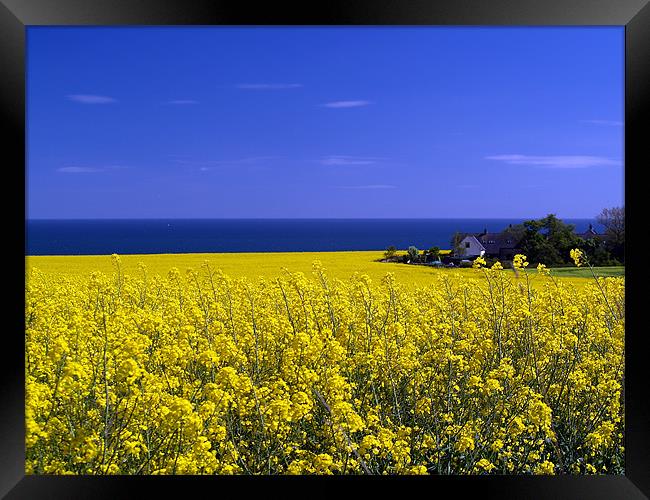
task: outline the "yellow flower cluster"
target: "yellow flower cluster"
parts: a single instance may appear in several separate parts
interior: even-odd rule
[[[623,472],[624,279],[606,278],[579,291],[544,273],[527,277],[527,288],[499,266],[477,270],[482,279],[446,275],[414,292],[399,285],[390,274],[380,283],[357,273],[348,280],[331,280],[317,262],[312,276],[287,272],[272,280],[234,280],[208,266],[184,274],[173,268],[166,277],[149,276],[143,265],[138,275],[124,275],[118,256],[114,256],[114,276],[93,273],[88,279],[53,277],[31,268],[26,289],[26,470],[31,474],[530,474]],[[542,286],[531,288],[529,279],[542,280]],[[518,267],[526,267],[525,256],[516,257]]]
[[[485,259],[481,256],[479,257],[478,257],[473,261],[472,266],[475,269],[480,269],[481,267],[486,265],[486,263]]]
[[[570,256],[576,266],[579,267],[584,263],[584,256],[583,252],[579,249],[573,249],[571,250],[570,251]]]
[[[525,255],[521,254],[516,254],[513,259],[513,267],[516,269],[522,269],[528,266],[530,264],[527,262],[527,258]]]

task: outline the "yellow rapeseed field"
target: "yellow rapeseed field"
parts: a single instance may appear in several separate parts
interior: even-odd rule
[[[331,278],[347,279],[355,272],[366,274],[374,281],[379,281],[390,271],[403,286],[416,287],[433,283],[439,275],[468,277],[476,275],[469,269],[438,269],[426,266],[378,262],[383,256],[383,251],[352,251],[346,252],[225,253],[189,254],[121,255],[123,272],[130,275],[139,273],[139,263],[145,264],[150,275],[166,276],[169,270],[174,266],[183,272],[188,269],[198,269],[206,260],[213,269],[219,269],[229,276],[235,278],[244,277],[255,281],[260,276],[271,279],[282,273],[283,269],[310,274],[313,262],[318,259],[327,270]],[[26,269],[35,267],[49,274],[76,277],[87,277],[95,270],[109,275],[113,272],[110,258],[106,256],[30,256],[26,258]],[[589,282],[590,278],[574,277],[562,277],[564,281],[580,288]],[[532,286],[536,286],[538,280],[533,280]],[[513,274],[509,269],[504,272]]]
[[[242,256],[166,256],[92,257],[30,257],[27,261],[26,302],[26,472],[32,474],[349,474],[623,473],[624,278],[581,279],[582,286],[555,278],[542,266],[534,273],[524,273],[525,257],[515,258],[518,276],[497,266],[458,272],[369,262],[365,252],[351,252],[342,259],[294,255],[290,271],[280,255]],[[367,262],[354,274],[354,262]],[[580,265],[582,256],[574,251],[571,256]]]

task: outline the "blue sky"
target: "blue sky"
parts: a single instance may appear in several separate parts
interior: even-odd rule
[[[27,212],[29,218],[174,218],[541,217],[550,212],[566,218],[595,216],[602,208],[623,205],[624,31],[622,27],[553,28],[443,27],[225,27],[105,28],[29,27],[27,39]]]

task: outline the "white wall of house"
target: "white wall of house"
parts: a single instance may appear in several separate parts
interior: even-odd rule
[[[460,248],[460,255],[467,257],[475,257],[480,255],[481,251],[485,251],[485,249],[475,236],[467,236],[462,239],[459,246]]]

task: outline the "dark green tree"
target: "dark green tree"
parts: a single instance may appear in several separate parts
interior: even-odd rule
[[[585,254],[590,264],[594,266],[612,266],[621,264],[609,251],[605,242],[599,238],[592,238],[590,239],[584,240],[580,248]]]
[[[461,242],[463,238],[461,232],[460,234],[457,230],[454,234],[450,242],[450,244],[452,249],[452,253],[456,256],[461,256],[465,254],[465,249],[461,247]]]
[[[409,246],[408,251],[407,249],[407,254],[411,262],[419,262],[420,257],[419,256],[419,250],[414,246]]]
[[[388,247],[384,253],[384,257],[387,259],[389,259],[395,257],[396,253],[397,250],[395,246],[392,245]]]
[[[574,233],[574,225],[565,223],[553,214],[549,214],[545,217],[537,220],[529,220],[524,222],[525,231],[520,243],[521,249],[533,266],[542,263],[548,266],[561,266],[569,263],[569,253],[572,248],[580,248],[584,241]]]

